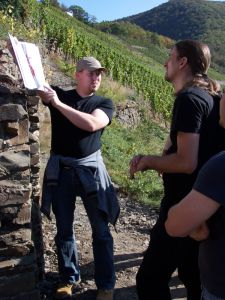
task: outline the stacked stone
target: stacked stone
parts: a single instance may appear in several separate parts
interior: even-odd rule
[[[36,300],[40,299],[40,294],[36,284],[42,275],[43,263],[40,258],[43,257],[41,245],[41,225],[39,211],[39,145],[38,132],[39,128],[38,109],[38,98],[34,96],[27,96],[22,89],[18,86],[19,80],[16,67],[11,58],[9,53],[3,48],[4,55],[0,57],[0,299],[11,300]],[[36,245],[40,245],[40,250],[37,251]]]
[[[30,156],[30,175],[31,173],[30,181],[32,188],[31,196],[32,204],[31,218],[32,232],[33,241],[35,246],[36,252],[36,259],[38,267],[38,274],[39,280],[42,280],[44,276],[44,259],[42,231],[40,209],[40,166],[40,152],[39,129],[39,97],[35,96],[27,96],[27,108],[29,119],[29,134]]]

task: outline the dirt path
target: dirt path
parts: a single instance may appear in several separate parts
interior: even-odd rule
[[[120,197],[121,213],[117,226],[118,234],[112,227],[112,232],[114,240],[116,275],[117,279],[114,300],[137,300],[135,285],[135,278],[137,271],[142,259],[143,253],[147,246],[149,241],[149,229],[154,223],[158,213],[147,206],[136,203],[125,198]],[[96,295],[95,288],[95,284],[93,278],[93,261],[91,241],[91,231],[86,214],[83,208],[82,202],[78,199],[76,207],[75,220],[75,231],[77,239],[80,262],[82,282],[76,290],[73,299],[82,300],[94,300]],[[54,219],[51,223],[44,219],[43,222],[43,229],[45,248],[45,263],[46,279],[42,287],[42,299],[53,300],[53,292],[58,279],[56,254],[54,245],[55,225]],[[186,299],[184,289],[177,279],[175,274],[170,283],[173,299],[180,300]]]

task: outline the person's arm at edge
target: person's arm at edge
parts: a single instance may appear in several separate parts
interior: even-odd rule
[[[216,212],[220,205],[219,203],[197,191],[193,189],[182,201],[170,208],[167,219],[165,223],[165,227],[167,232],[170,236],[177,237],[183,237],[189,235],[194,230],[200,226]]]

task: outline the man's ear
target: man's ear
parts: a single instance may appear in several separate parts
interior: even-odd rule
[[[188,62],[187,57],[183,56],[185,57],[183,57],[179,59],[179,63],[180,69],[181,69],[186,66]]]

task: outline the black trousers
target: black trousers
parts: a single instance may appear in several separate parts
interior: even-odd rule
[[[187,290],[187,300],[201,300],[201,286],[198,265],[198,242],[195,241],[189,238],[173,238],[167,235],[164,225],[164,220],[160,219],[158,221],[152,230],[150,243],[136,277],[137,289],[139,300],[170,300],[171,298],[169,286],[169,282],[172,274],[178,267],[178,276],[185,286]]]

